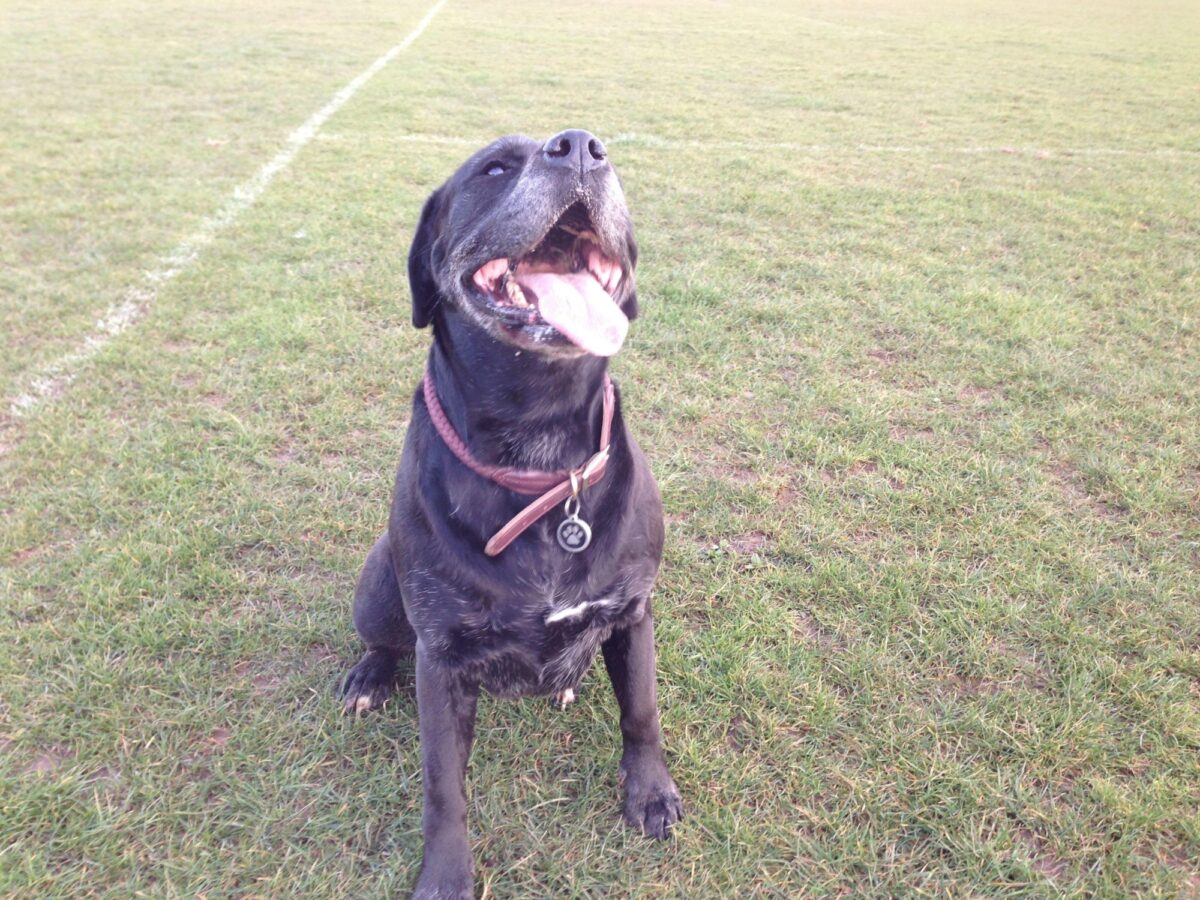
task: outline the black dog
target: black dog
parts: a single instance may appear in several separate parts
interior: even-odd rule
[[[618,350],[637,308],[634,278],[637,250],[621,188],[601,143],[589,133],[573,129],[542,144],[521,136],[503,137],[472,157],[426,201],[408,259],[415,326],[434,325],[426,379],[415,397],[386,532],[370,552],[355,592],[354,624],[369,650],[347,676],[342,689],[347,712],[379,707],[392,691],[398,657],[415,650],[424,794],[424,855],[416,897],[471,897],[473,888],[464,785],[480,685],[497,695],[557,694],[568,699],[600,649],[619,704],[626,821],[660,839],[682,815],[682,805],[662,753],[655,687],[655,659],[649,597],[661,558],[664,531],[659,493],[643,453],[625,428],[605,359]]]

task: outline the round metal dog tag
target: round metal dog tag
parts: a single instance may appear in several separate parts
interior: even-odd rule
[[[589,524],[576,516],[572,515],[561,523],[557,530],[557,540],[560,546],[567,552],[578,553],[586,549],[591,542],[592,534]]]
[[[588,523],[579,518],[578,514],[581,506],[578,494],[578,486],[573,473],[572,476],[573,495],[566,500],[563,510],[566,517],[557,530],[557,542],[566,552],[577,553],[581,552],[589,546],[592,536],[591,529]]]

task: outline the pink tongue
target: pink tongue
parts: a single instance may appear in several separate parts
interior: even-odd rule
[[[629,328],[628,320],[611,297],[589,273],[562,274],[543,272],[518,275],[518,282],[522,288],[536,296],[541,316],[557,330],[582,349],[596,356],[612,356],[620,349]]]

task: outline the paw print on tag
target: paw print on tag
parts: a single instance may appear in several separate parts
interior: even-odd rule
[[[557,539],[562,549],[574,553],[582,552],[588,546],[591,540],[591,530],[587,523],[575,517],[571,517],[563,521],[557,529]]]

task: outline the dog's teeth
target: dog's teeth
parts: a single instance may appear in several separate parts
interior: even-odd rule
[[[611,294],[616,290],[622,280],[623,274],[619,265],[601,252],[598,248],[591,248],[588,253],[587,266],[588,270],[602,287]]]
[[[587,269],[601,286],[605,284],[607,279],[607,262],[601,253],[594,248],[588,251]]]
[[[506,292],[510,300],[517,306],[523,308],[528,308],[530,305],[521,288],[514,277],[507,277],[505,284]]]

